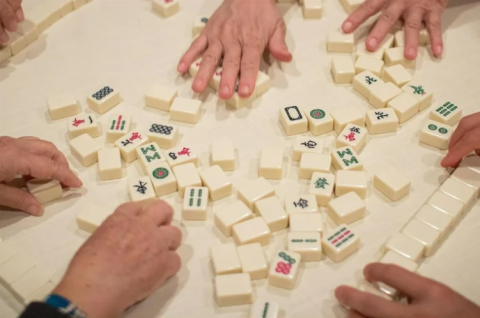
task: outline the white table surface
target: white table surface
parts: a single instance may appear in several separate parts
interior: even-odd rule
[[[34,218],[18,212],[0,211],[0,237],[36,260],[40,266],[55,270],[65,265],[89,235],[77,229],[74,216],[87,204],[97,204],[111,209],[127,200],[126,179],[100,183],[95,166],[83,169],[68,151],[65,119],[51,122],[46,110],[46,97],[57,92],[72,91],[86,108],[86,95],[106,84],[120,90],[125,102],[120,108],[132,113],[136,127],[146,127],[150,119],[168,120],[168,114],[144,107],[143,96],[150,85],[156,81],[175,86],[183,97],[195,96],[190,89],[191,79],[179,76],[175,69],[179,58],[191,39],[191,23],[196,15],[212,13],[220,1],[182,0],[180,13],[166,20],[152,13],[149,1],[141,0],[107,1],[97,0],[59,21],[25,51],[0,67],[0,135],[20,136],[33,135],[54,142],[67,156],[85,183],[84,189],[68,193],[63,200],[46,206],[44,217]],[[281,6],[288,28],[288,41],[294,56],[294,63],[284,65],[276,64],[267,69],[274,87],[251,107],[236,112],[226,108],[211,91],[198,96],[204,101],[204,112],[198,125],[181,124],[181,144],[190,145],[200,156],[203,166],[208,166],[211,141],[230,138],[238,150],[238,169],[230,175],[236,189],[257,176],[257,162],[261,148],[267,146],[285,146],[286,179],[271,182],[281,199],[290,191],[301,193],[307,190],[307,181],[297,179],[298,164],[290,161],[293,137],[284,136],[277,117],[278,107],[293,104],[301,106],[317,105],[329,110],[350,106],[366,111],[369,104],[349,87],[332,84],[325,40],[327,32],[338,27],[346,15],[337,0],[326,0],[325,17],[320,20],[304,21],[299,6]],[[317,263],[302,264],[297,287],[291,291],[268,287],[265,280],[254,282],[255,297],[266,297],[281,304],[283,317],[343,317],[345,313],[332,297],[332,292],[339,284],[357,284],[364,265],[380,258],[379,248],[386,238],[400,229],[449,174],[438,165],[444,153],[418,144],[418,131],[428,115],[425,111],[403,126],[395,136],[371,138],[361,155],[370,179],[383,166],[391,164],[412,180],[412,191],[407,198],[397,203],[390,203],[370,187],[367,200],[368,216],[351,226],[362,238],[362,246],[358,253],[338,265],[327,259]],[[126,317],[246,317],[250,306],[219,308],[214,303],[212,282],[213,278],[208,259],[210,246],[217,241],[230,242],[214,228],[211,216],[215,210],[234,200],[235,196],[213,203],[208,222],[182,222],[180,215],[180,199],[177,194],[165,198],[175,207],[175,224],[181,227],[185,240],[179,251],[184,264],[178,275],[148,299],[128,312]],[[440,61],[433,60],[425,49],[421,49],[414,78],[423,80],[434,92],[435,105],[448,100],[460,105],[468,115],[480,109],[480,91],[478,87],[480,41],[480,3],[463,1],[452,4],[443,17],[446,47],[444,58]],[[480,304],[480,252],[476,237],[480,224],[480,208],[477,204],[435,254],[421,265],[421,273],[441,281]],[[15,318],[22,308],[4,288],[0,287],[0,317]],[[284,244],[284,231],[275,233],[273,242],[265,249],[269,257]],[[128,176],[135,176],[142,173],[138,163],[128,165]],[[104,127],[110,114],[98,118]],[[325,137],[329,145],[335,138],[330,135]],[[332,229],[332,223],[326,220],[325,229]]]

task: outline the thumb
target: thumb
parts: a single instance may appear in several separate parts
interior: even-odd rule
[[[6,206],[15,209],[23,211],[35,216],[42,216],[42,210],[40,205],[37,199],[31,194],[24,190],[8,186],[4,184],[0,184],[0,205]]]
[[[269,45],[269,49],[274,58],[280,61],[285,62],[289,62],[292,60],[292,56],[285,41],[286,31],[286,26],[283,20],[278,22],[274,32],[270,40]]]

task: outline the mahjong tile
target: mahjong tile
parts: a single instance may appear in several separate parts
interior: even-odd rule
[[[408,82],[412,80],[412,75],[401,65],[397,64],[397,65],[386,67],[383,74],[383,80],[386,82],[391,82],[396,85],[396,86],[401,87],[408,83]]]
[[[201,101],[192,99],[178,97],[174,99],[174,100],[170,108],[170,119],[176,121],[194,124],[198,123],[201,115],[201,109],[202,103]]]
[[[113,148],[103,148],[98,151],[98,166],[99,176],[101,180],[106,180],[119,179],[123,177],[122,165],[121,161],[120,150],[115,147]]]
[[[65,93],[49,97],[47,100],[48,107],[51,118],[55,120],[75,115],[80,112],[80,107],[78,102],[74,95],[70,93]]]
[[[269,227],[271,232],[278,231],[287,228],[289,220],[288,216],[280,200],[276,196],[272,196],[255,202],[255,212],[263,218]]]
[[[282,179],[283,175],[283,148],[266,147],[262,149],[259,166],[258,173],[259,177],[262,177],[268,179]]]
[[[395,112],[392,108],[387,108],[383,109],[379,109],[371,110],[367,111],[366,118],[366,126],[368,130],[371,135],[390,133],[394,133],[398,130],[399,120]]]
[[[425,205],[416,213],[414,217],[419,220],[434,228],[440,232],[440,239],[442,240],[450,233],[454,226],[456,221],[452,216],[433,207],[434,206]]]
[[[73,155],[83,166],[87,167],[97,162],[98,160],[98,152],[99,146],[96,142],[91,136],[87,134],[83,134],[75,138],[70,141],[70,149]]]
[[[212,143],[212,152],[211,157],[212,165],[217,165],[221,167],[225,171],[231,171],[235,170],[235,151],[234,147],[233,142],[229,141],[219,141]]]
[[[437,190],[427,202],[427,204],[436,208],[448,214],[453,217],[455,222],[458,222],[465,212],[465,204],[461,201],[443,192]]]
[[[304,113],[308,120],[308,127],[311,133],[315,136],[317,136],[328,133],[333,131],[333,125],[334,127],[333,119],[328,111],[317,107],[312,107],[303,109]]]
[[[161,148],[165,149],[169,149],[174,148],[177,144],[179,137],[179,130],[177,126],[169,124],[151,123],[148,127],[147,135],[150,141],[155,142]]]
[[[250,276],[246,273],[236,273],[234,274],[222,275],[215,277],[215,297],[217,305],[221,307],[228,306],[236,306],[248,304],[252,303],[254,299],[253,298],[252,285],[250,280]]]
[[[280,118],[280,122],[284,130],[287,135],[294,135],[308,132],[308,120],[298,106],[289,106],[287,107],[281,107],[279,113]]]
[[[202,187],[202,181],[196,167],[194,163],[188,163],[186,164],[178,165],[172,168],[173,171],[177,180],[178,193],[183,199],[185,190],[187,187]]]
[[[331,172],[331,162],[332,160],[331,155],[323,154],[308,153],[304,153],[301,157],[298,175],[300,178],[311,179],[313,172]]]
[[[253,244],[248,244],[237,247],[237,251],[240,261],[243,273],[249,273],[251,280],[256,280],[266,278],[268,274],[268,267],[266,258],[261,245],[258,243],[251,243]]]
[[[192,27],[193,36],[195,36],[201,33],[205,27],[209,19],[208,17],[204,16],[197,16],[193,22],[193,29]]]
[[[334,223],[338,225],[343,224],[349,224],[354,222],[365,217],[366,211],[366,206],[364,201],[354,192],[349,192],[334,199],[329,202],[328,206],[327,213]]]
[[[187,220],[207,220],[207,209],[208,205],[209,189],[205,187],[188,187],[185,189],[185,193],[183,202],[182,217]]]
[[[460,167],[468,167],[468,168],[477,172],[480,173],[480,156],[476,155],[468,155],[468,156],[464,158],[460,164]]]
[[[408,195],[410,191],[411,183],[409,179],[405,177],[405,174],[400,172],[395,169],[391,168],[387,168],[382,170],[375,174],[373,182],[373,186],[377,189],[388,198],[394,202],[399,200]]]
[[[321,234],[323,230],[323,218],[321,213],[294,213],[289,216],[290,220],[290,230],[293,232],[317,232]]]
[[[384,83],[379,85],[373,90],[371,92],[369,96],[369,103],[375,108],[385,108],[390,101],[402,93],[402,90],[392,83]],[[397,115],[398,117],[398,112]]]
[[[420,111],[425,109],[429,106],[431,105],[433,98],[433,94],[428,87],[426,87],[423,83],[413,80],[402,87],[402,90],[407,93],[410,94],[419,100],[420,104]]]
[[[311,194],[298,195],[294,194],[287,194],[285,201],[285,209],[288,215],[295,213],[318,212],[318,208],[317,201],[315,195]]]
[[[388,251],[379,261],[381,263],[388,264],[392,264],[401,267],[407,271],[414,272],[418,269],[419,265],[412,260],[392,251]],[[393,297],[398,296],[398,291],[394,288],[389,286],[382,282],[378,282],[378,285],[381,291]]]
[[[458,106],[451,103],[452,102],[447,102],[442,105],[433,109],[430,113],[429,118],[434,121],[442,123],[447,125],[452,126],[456,125],[460,120],[462,116],[462,110]]]
[[[301,255],[301,261],[320,261],[322,254],[321,241],[321,237],[319,232],[289,232],[287,238],[287,251],[295,252]]]
[[[407,93],[403,92],[392,99],[388,102],[387,107],[394,109],[396,113],[399,120],[399,123],[403,123],[415,116],[419,111],[420,104],[418,99]]]
[[[414,261],[417,262],[422,258],[425,247],[423,244],[412,238],[402,233],[396,233],[389,238],[384,245],[384,249],[395,252]]]
[[[259,70],[257,77],[255,87],[255,93],[256,97],[259,97],[264,94],[269,90],[271,86],[270,77],[266,74],[260,71]]]
[[[342,108],[335,111],[331,114],[334,121],[334,129],[337,134],[340,134],[345,128],[349,124],[353,124],[363,128],[365,121],[364,122],[365,113],[361,111],[354,107],[349,107],[347,108]]]
[[[222,77],[223,69],[223,68],[219,66],[215,71],[210,81],[209,82],[209,86],[217,91],[219,90],[220,85]]]
[[[149,141],[148,137],[143,132],[139,131],[132,131],[120,138],[115,142],[115,146],[119,148],[121,153],[122,159],[128,163],[132,162],[137,159],[136,152],[136,148],[143,145],[148,143]]]
[[[304,0],[303,9],[303,17],[306,19],[319,19],[322,17],[323,11],[323,4],[322,0]]]
[[[164,150],[165,157],[167,158],[167,161],[170,166],[173,167],[177,165],[184,164],[192,162],[193,163],[197,166],[199,165],[199,160],[196,154],[192,151],[190,147],[182,146],[180,147],[175,148],[168,150]]]
[[[193,78],[195,78],[200,68],[202,62],[202,58],[199,58],[190,65],[188,73]]]
[[[300,161],[302,154],[307,153],[323,154],[324,144],[324,140],[319,138],[304,136],[299,136],[295,140],[293,148],[293,153],[292,157],[294,161]]]
[[[444,124],[430,120],[428,120],[426,124],[425,124],[420,132],[419,139],[420,142],[439,149],[444,150],[448,149],[449,142],[454,130],[454,128],[445,124]]]
[[[289,251],[281,251],[276,253],[270,267],[269,274],[269,284],[280,288],[289,289],[293,289],[295,286],[298,274],[298,271],[301,259],[301,255],[297,253]]]
[[[271,237],[271,232],[265,220],[261,217],[256,217],[233,225],[232,230],[234,240],[237,245],[243,245],[258,242],[263,246],[269,244]]]
[[[132,115],[120,114],[113,114],[109,119],[107,126],[107,142],[113,143],[123,136],[129,132],[132,122]]]
[[[154,84],[147,92],[145,96],[145,102],[147,106],[168,112],[169,111],[174,99],[178,96],[176,89],[164,85],[158,84]]]
[[[100,130],[99,125],[94,115],[81,114],[71,118],[68,122],[68,130],[70,138],[75,138],[83,134],[89,134],[93,138],[100,137]]]
[[[229,179],[218,165],[215,165],[201,171],[200,172],[200,176],[204,185],[209,188],[210,192],[210,197],[212,201],[216,201],[231,195],[233,189],[231,181]]]
[[[242,269],[240,261],[235,244],[231,243],[227,243],[225,244],[221,244],[211,247],[211,260],[213,267],[215,275],[221,275],[237,273],[241,273]]]
[[[169,17],[177,13],[180,9],[179,1],[177,0],[152,0],[152,6],[155,11],[159,13],[165,17]]]
[[[103,114],[119,104],[122,100],[119,92],[108,86],[104,87],[87,98],[87,102],[89,107],[96,112],[100,114]]]
[[[277,303],[269,301],[262,300],[258,300],[256,301],[255,301],[251,308],[250,314],[249,318],[278,318],[279,310],[279,306]]]
[[[250,209],[241,201],[237,200],[218,211],[214,215],[214,222],[217,228],[227,237],[232,236],[232,227],[236,224],[243,222],[254,217],[254,215]]]
[[[335,175],[330,173],[319,172],[315,172],[312,176],[310,184],[308,193],[315,196],[318,206],[327,206],[330,201],[332,197],[335,183]]]
[[[338,148],[332,152],[332,164],[336,170],[352,170],[363,171],[363,164],[358,155],[353,148],[348,146],[349,147]]]
[[[336,141],[336,147],[339,148],[351,146],[349,147],[353,148],[358,154],[362,150],[366,143],[368,134],[367,129],[362,126],[361,127],[353,124],[348,124],[345,128],[339,135]]]
[[[458,200],[462,201],[465,205],[467,211],[474,205],[477,200],[477,193],[475,189],[465,184],[464,183],[453,178],[448,178],[442,185],[438,190],[447,194]]]
[[[413,217],[400,232],[416,240],[424,245],[425,249],[423,255],[427,257],[431,256],[435,253],[438,248],[440,241],[440,237],[441,233],[436,229],[425,223]]]
[[[342,261],[353,254],[359,249],[360,245],[360,240],[359,236],[355,233],[346,225],[340,225],[329,234],[324,236],[322,240],[322,249],[323,253],[327,255],[331,260],[337,263]]]
[[[345,11],[349,14],[353,13],[356,9],[357,10],[364,1],[365,0],[340,0],[340,2],[342,5]]]
[[[336,56],[332,58],[331,72],[335,83],[339,84],[343,84],[352,83],[353,79],[355,75],[355,69],[354,64],[350,56]]]
[[[454,179],[462,182],[473,188],[474,188],[477,193],[480,191],[480,172],[478,172],[474,169],[472,169],[469,167],[463,166],[459,166],[454,172],[451,176]]]
[[[160,197],[166,195],[173,193],[177,191],[177,181],[175,176],[169,165],[164,161],[160,161],[147,167],[147,173],[155,189],[156,195]]]
[[[396,47],[392,48],[386,49],[384,57],[385,65],[387,66],[391,66],[399,64],[403,65],[406,68],[415,68],[416,60],[409,60],[405,58],[404,53],[405,48],[403,47]]]
[[[380,76],[382,72],[384,66],[384,62],[383,60],[368,56],[362,55],[357,57],[357,59],[355,63],[355,70],[356,74],[359,74],[365,71],[369,71],[376,75],[376,76]]]
[[[148,205],[156,199],[156,196],[153,184],[148,176],[138,177],[140,178],[131,179],[128,184],[129,195],[132,202],[140,202],[144,204],[144,205]]]
[[[239,188],[238,193],[238,197],[250,210],[254,211],[254,206],[256,201],[275,195],[275,189],[263,178],[261,177]]]
[[[353,33],[349,34],[344,33],[339,31],[333,31],[328,34],[327,45],[327,52],[348,53],[353,53],[354,49],[354,37]]]
[[[368,100],[372,91],[383,84],[384,84],[384,81],[370,71],[365,71],[359,74],[354,77],[352,85],[355,90]]]
[[[166,159],[156,143],[152,142],[138,147],[136,150],[136,156],[140,163],[144,171],[147,171],[147,167],[152,164],[156,164],[157,162],[166,161]]]

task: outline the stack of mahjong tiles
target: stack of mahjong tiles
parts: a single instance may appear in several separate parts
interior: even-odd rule
[[[247,105],[252,103],[255,99],[260,97],[270,89],[270,79],[268,75],[260,71],[259,70],[257,77],[254,91],[249,98],[241,98],[238,93],[239,79],[235,86],[235,91],[232,97],[226,100],[225,99],[225,103],[236,109],[239,109]],[[222,75],[222,67],[220,64],[217,68],[212,78],[209,82],[209,86],[216,91],[219,91]],[[189,75],[194,79],[199,72],[202,61],[201,57],[199,59],[192,63],[189,69]]]
[[[382,248],[383,255],[378,262],[394,264],[412,272],[416,271],[424,258],[434,255],[440,246],[449,236],[465,215],[469,212],[476,202],[480,192],[480,157],[471,155],[465,158],[460,165],[416,213],[410,221],[397,233],[388,238]],[[384,284],[369,283],[363,280],[360,287],[364,290],[379,295],[388,299],[397,299],[401,296],[397,290]]]
[[[66,16],[71,12],[78,9],[87,3],[87,0],[43,0],[41,1],[29,6],[23,6],[24,13],[26,18],[23,22],[18,25],[17,31],[9,34],[9,42],[4,45],[0,45],[0,64],[9,58],[18,54],[39,38],[39,36],[55,23]]]

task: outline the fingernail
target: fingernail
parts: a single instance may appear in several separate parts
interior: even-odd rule
[[[240,90],[240,91],[242,95],[246,95],[250,94],[250,89],[248,85],[243,85]]]
[[[0,34],[0,43],[7,43],[9,39],[8,35],[4,32],[5,33]]]
[[[23,22],[24,20],[24,13],[22,9],[18,9],[20,10],[17,10],[16,15],[18,22]]]
[[[223,95],[227,95],[230,94],[231,91],[230,88],[231,87],[225,86],[223,87],[222,88],[221,92]]]
[[[346,21],[343,26],[344,31],[349,32],[350,32],[353,26],[352,22],[348,21]]]
[[[408,55],[410,58],[414,58],[415,56],[415,49],[412,47],[408,49]]]
[[[378,44],[378,40],[375,38],[371,38],[368,42],[368,43],[371,48],[376,49]]]
[[[435,48],[435,53],[437,56],[437,57],[441,55],[443,50],[443,49],[442,45],[436,45]]]
[[[199,87],[203,85],[203,80],[198,78],[196,80],[195,78],[194,86]]]
[[[26,212],[34,216],[41,216],[42,214],[42,210],[39,206],[33,205],[29,205],[31,206],[27,207]]]

